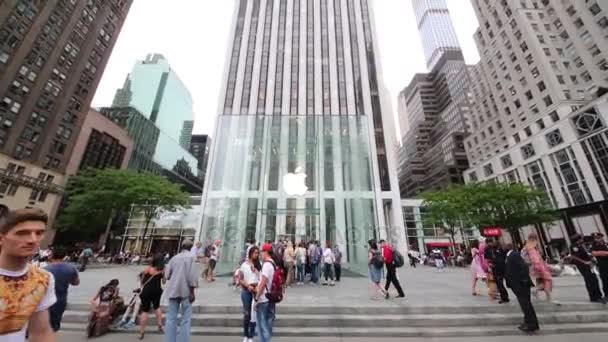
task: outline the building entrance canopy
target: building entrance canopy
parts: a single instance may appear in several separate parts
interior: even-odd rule
[[[346,261],[367,267],[367,239],[378,237],[378,219],[377,196],[374,179],[372,151],[369,139],[373,134],[368,126],[368,118],[364,116],[252,116],[223,115],[218,118],[217,135],[203,202],[203,219],[199,240],[206,241],[221,239],[224,243],[222,249],[223,255],[220,265],[232,268],[239,261],[244,240],[274,241],[283,236],[293,237],[294,243],[306,239],[322,241],[328,240],[340,247]]]

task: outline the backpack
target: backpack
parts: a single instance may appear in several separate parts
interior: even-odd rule
[[[213,245],[214,244],[211,244],[206,247],[205,246],[204,255],[205,257],[210,258],[212,253]]]
[[[278,303],[282,301],[284,294],[284,283],[285,279],[282,268],[276,266],[275,262],[268,261],[274,268],[274,273],[272,281],[272,286],[269,292],[267,287],[265,294],[270,303]]]
[[[385,265],[384,264],[385,261],[381,251],[377,250],[373,253],[372,264],[377,268],[381,268]]]
[[[393,265],[397,268],[399,268],[403,266],[405,262],[403,255],[396,249],[393,249],[392,253],[393,257]]]
[[[315,248],[311,254],[311,261],[310,259],[311,264],[318,264],[321,258],[321,256],[319,253],[319,247],[314,246],[316,247]]]

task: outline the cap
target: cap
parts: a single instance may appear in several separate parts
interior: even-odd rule
[[[262,248],[262,252],[268,252],[273,250],[273,248],[272,244],[268,243],[267,243],[265,244],[264,244]]]
[[[189,239],[187,239],[182,242],[182,246],[193,246],[193,241]]]
[[[592,235],[594,238],[597,237],[603,237],[604,235],[604,234],[600,232],[595,232],[597,233],[593,233]]]

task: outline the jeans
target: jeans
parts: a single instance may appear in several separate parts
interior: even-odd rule
[[[320,282],[319,281],[320,274],[319,273],[319,265],[318,263],[316,264],[311,264],[311,282],[316,283]]]
[[[59,300],[53,305],[49,308],[49,310],[50,324],[53,330],[53,331],[57,332],[60,328],[62,317],[66,308],[67,304],[68,303],[64,300]]]
[[[241,293],[241,298],[243,305],[243,312],[244,316],[243,327],[243,335],[244,337],[253,339],[255,336],[255,331],[256,323],[251,321],[251,313],[253,298],[254,298],[252,293],[244,289]]]
[[[329,277],[333,282],[334,278],[332,267],[334,265],[326,263],[324,265],[324,278],[326,283]]]
[[[303,283],[305,279],[305,267],[306,267],[305,263],[300,264],[302,265],[297,266],[297,282]]]
[[[270,342],[272,337],[272,333],[273,325],[275,318],[275,304],[273,303],[266,302],[258,304],[258,309],[257,313],[258,323],[259,328],[260,342]]]
[[[189,298],[171,298],[169,301],[168,311],[166,316],[165,329],[165,342],[190,342],[190,334],[192,310],[192,305],[189,300]],[[178,310],[181,315],[179,330],[178,332],[177,320]]]
[[[341,264],[333,264],[334,268],[336,281],[338,281],[339,283],[341,276]]]

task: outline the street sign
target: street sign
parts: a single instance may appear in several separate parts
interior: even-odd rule
[[[502,234],[502,228],[498,226],[492,226],[490,227],[483,227],[482,231],[482,235],[486,237],[500,237]]]

